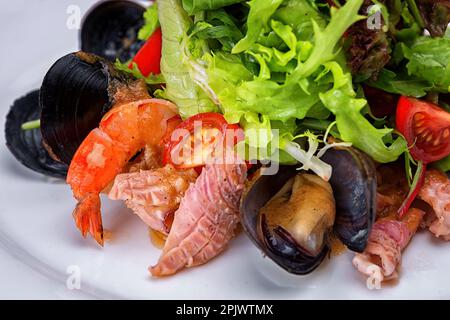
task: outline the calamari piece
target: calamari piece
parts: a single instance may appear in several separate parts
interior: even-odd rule
[[[171,226],[168,218],[177,209],[184,194],[190,184],[195,182],[197,175],[194,169],[183,171],[177,171],[172,165],[166,165],[165,167],[152,170],[121,174],[116,177],[112,188],[108,195],[111,200],[123,200],[127,206],[131,209],[151,228],[164,234],[168,234]]]
[[[165,276],[174,274],[183,268],[196,266],[206,263],[224,250],[230,239],[234,236],[234,232],[239,220],[239,201],[243,190],[246,177],[246,165],[236,159],[235,164],[208,164],[203,170],[196,182],[190,186],[181,202],[179,209],[175,212],[174,221],[158,264],[148,269],[153,276]]]
[[[398,277],[398,268],[401,263],[401,256],[402,252],[418,229],[424,215],[424,211],[412,207],[400,221],[391,218],[381,219],[376,222],[372,229],[367,246],[364,252],[356,254],[353,260],[353,264],[357,270],[363,274],[373,278],[378,283],[389,280],[394,279]]]
[[[450,241],[450,180],[445,174],[438,170],[434,169],[430,169],[426,172],[425,181],[419,193],[418,197],[427,203],[433,208],[436,219],[429,224],[429,229],[434,235],[447,241]]]

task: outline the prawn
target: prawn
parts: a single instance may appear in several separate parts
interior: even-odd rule
[[[73,214],[76,225],[84,237],[89,233],[102,247],[104,242],[101,212],[101,204],[99,195],[114,179],[120,173],[135,154],[146,146],[157,146],[168,129],[167,120],[177,115],[176,106],[168,101],[157,99],[144,99],[117,106],[108,112],[101,121],[98,128],[93,129],[79,147],[71,162],[67,177],[67,183],[71,186],[74,196],[78,202]]]

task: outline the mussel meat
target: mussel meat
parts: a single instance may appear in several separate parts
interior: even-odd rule
[[[27,130],[22,130],[22,124],[34,120],[39,119],[41,110],[39,104],[39,90],[35,90],[23,97],[15,101],[10,110],[7,116],[5,127],[5,132],[6,144],[10,151],[16,158],[20,162],[27,167],[37,172],[50,176],[58,178],[65,178],[67,171],[67,165],[56,161],[51,158],[43,146],[41,132],[39,129]]]
[[[255,180],[243,197],[241,203],[241,221],[246,232],[254,243],[269,257],[288,272],[301,275],[309,273],[319,266],[329,251],[329,247],[326,240],[327,234],[331,231],[335,217],[335,205],[332,190],[330,185],[317,176],[298,172],[294,166],[280,166],[279,172],[274,176],[262,175]]]
[[[42,108],[41,119],[41,130],[45,146],[50,154],[54,159],[69,165],[73,156],[81,143],[90,131],[97,126],[105,113],[114,105],[138,99],[143,96],[148,97],[148,92],[145,83],[134,79],[128,74],[117,71],[111,63],[97,56],[82,52],[68,54],[58,60],[50,69],[44,79],[40,92],[40,104]]]
[[[333,231],[350,250],[361,252],[366,246],[376,213],[376,174],[373,161],[361,151],[350,147],[328,150],[322,159],[333,167],[333,173],[329,183],[312,174],[300,173],[295,166],[280,166],[277,175],[260,175],[252,180],[241,200],[241,222],[246,233],[257,247],[277,264],[289,272],[300,275],[309,273],[319,266],[329,251],[328,237]]]
[[[376,217],[376,190],[377,186],[376,177],[376,170],[373,160],[364,153],[354,148],[339,148],[328,150],[322,158],[323,161],[331,165],[333,169],[333,173],[330,181],[336,202],[336,222],[334,228],[336,234],[341,241],[351,250],[357,252],[363,252],[367,244],[371,229]]]
[[[144,23],[143,15],[145,11],[145,7],[134,1],[103,1],[93,7],[84,18],[80,34],[81,50],[85,52],[93,53],[110,61],[114,61],[117,57],[122,61],[127,61],[133,57],[142,45],[142,41],[137,38],[138,32]]]

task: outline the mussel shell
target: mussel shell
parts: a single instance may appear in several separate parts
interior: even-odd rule
[[[10,110],[7,116],[5,127],[5,132],[6,144],[10,151],[16,158],[20,162],[27,167],[42,174],[58,178],[65,178],[67,171],[67,165],[56,161],[51,158],[42,144],[42,137],[39,129],[27,130],[21,130],[22,123],[39,119],[41,111],[39,104],[39,90],[36,90],[15,101]]]
[[[329,149],[321,159],[332,166],[333,172],[330,181],[333,191],[336,203],[336,218],[334,226],[335,232],[341,241],[351,250],[357,252],[363,252],[366,247],[372,226],[376,217],[376,190],[377,186],[376,177],[376,169],[372,160],[364,153],[354,148]]]
[[[137,36],[139,29],[143,26],[144,22],[143,15],[145,11],[144,7],[137,3],[132,1],[103,1],[93,7],[85,17],[82,24],[80,35],[81,47],[82,51],[92,53],[102,57],[110,61],[114,61],[117,57],[122,61],[127,61],[133,57],[142,45],[142,41],[138,40]]]
[[[58,60],[47,73],[41,86],[40,103],[42,108],[41,121],[41,131],[47,149],[54,159],[69,165],[72,158],[79,146],[92,129],[98,126],[101,119],[114,103],[114,94],[119,87],[132,81],[129,75],[121,73],[114,69],[113,65],[97,56],[81,52],[69,54]]]
[[[266,255],[281,267],[291,273],[301,275],[307,274],[311,272],[319,266],[329,251],[328,246],[324,246],[321,252],[316,256],[312,256],[306,253],[299,247],[295,245],[293,240],[289,239],[289,235],[277,231],[273,232],[269,231],[260,214],[260,210],[283,186],[287,181],[298,173],[295,166],[280,166],[277,175],[262,175],[256,179],[241,199],[240,212],[241,222],[246,233],[255,245]]]

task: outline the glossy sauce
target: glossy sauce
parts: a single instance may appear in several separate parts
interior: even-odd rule
[[[156,248],[161,249],[164,247],[167,236],[163,234],[162,233],[149,228],[149,233],[150,239],[152,243]]]
[[[108,230],[104,230],[103,235],[104,241],[111,241],[113,237],[113,236],[112,232]]]
[[[347,249],[343,243],[338,239],[336,235],[332,234],[329,239],[329,244],[332,258],[333,257],[338,256],[344,253]]]

